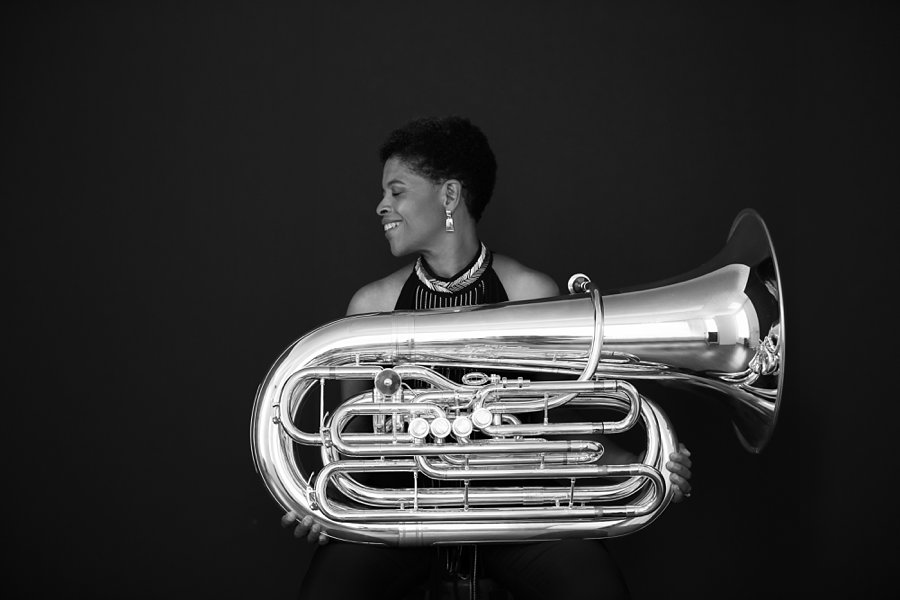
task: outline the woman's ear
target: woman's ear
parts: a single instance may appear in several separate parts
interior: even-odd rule
[[[445,209],[451,212],[455,210],[462,198],[462,183],[454,179],[449,179],[444,182],[442,186],[441,198]]]

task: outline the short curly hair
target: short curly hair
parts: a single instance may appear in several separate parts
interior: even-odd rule
[[[382,164],[393,157],[399,158],[418,174],[438,184],[449,179],[456,179],[462,182],[464,199],[469,212],[475,220],[479,220],[493,193],[496,177],[497,165],[495,156],[484,133],[467,119],[459,116],[421,118],[413,120],[391,132],[380,148],[379,155]]]

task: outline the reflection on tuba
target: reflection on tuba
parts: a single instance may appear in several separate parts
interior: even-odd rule
[[[570,278],[568,295],[541,300],[419,311],[399,311],[350,316],[328,323],[296,341],[278,359],[259,388],[253,409],[251,441],[256,467],[270,493],[284,509],[313,517],[334,538],[363,543],[405,545],[548,540],[621,536],[643,528],[661,514],[674,495],[665,458],[677,448],[675,432],[663,411],[634,387],[646,379],[711,390],[731,404],[736,435],[747,450],[759,453],[769,440],[776,422],[784,371],[784,312],[777,264],[767,228],[755,210],[744,210],[735,218],[725,247],[716,257],[693,272],[643,288],[602,295],[584,274]],[[622,465],[603,464],[603,444],[596,438],[630,431],[637,424],[648,438],[639,463]],[[372,388],[347,400],[330,416],[324,414],[325,384],[335,380],[367,380]],[[319,430],[305,432],[296,424],[303,404],[319,405]],[[322,460],[315,473],[298,459],[297,445],[319,446]],[[360,473],[398,472],[402,486],[378,487]],[[458,384],[439,374],[442,367],[462,367],[468,372]],[[561,412],[575,415],[574,420],[558,420]],[[371,423],[364,432],[348,424]]]

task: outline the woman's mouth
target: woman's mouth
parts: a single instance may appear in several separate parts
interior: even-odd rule
[[[399,226],[400,222],[391,222],[383,224],[383,228],[384,232],[386,233],[389,231],[394,229]]]

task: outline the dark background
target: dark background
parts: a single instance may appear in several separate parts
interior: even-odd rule
[[[777,251],[786,302],[787,374],[783,405],[774,438],[761,455],[748,454],[737,442],[723,406],[681,395],[665,406],[695,460],[693,499],[668,510],[651,528],[610,542],[637,598],[846,597],[893,597],[897,534],[892,387],[868,382],[890,376],[892,358],[875,347],[897,327],[881,299],[893,276],[889,205],[896,201],[896,12],[885,3],[835,5],[753,2],[626,3],[568,2],[421,3],[8,3],[3,10],[3,236],[7,310],[5,378],[7,589],[24,598],[292,598],[312,550],[279,526],[281,513],[252,467],[248,429],[255,389],[281,351],[304,332],[342,315],[353,290],[405,263],[390,256],[375,214],[381,171],[375,150],[389,130],[416,116],[455,113],[471,117],[491,139],[500,164],[497,192],[482,221],[487,245],[553,276],[562,287],[572,272],[583,271],[608,288],[650,282],[693,269],[718,252],[738,211],[752,206],[765,218]]]

